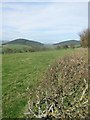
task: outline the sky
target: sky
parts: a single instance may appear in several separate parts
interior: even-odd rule
[[[0,1],[7,2],[72,2],[72,0],[2,0]],[[88,2],[90,0],[73,0],[73,2]]]
[[[2,5],[2,39],[1,37],[0,40],[8,40],[10,41],[19,38],[24,38],[26,39],[38,41],[44,43],[54,43],[61,42],[65,40],[75,39],[79,40],[79,35],[78,35],[80,32],[88,27],[88,2],[87,2],[83,0],[83,2],[61,2],[57,0],[56,1],[52,0],[48,0],[51,2],[45,2],[45,0],[37,0],[40,2],[38,2],[35,0],[28,2],[28,0],[22,0],[22,2],[20,2],[20,0],[11,0],[5,0]],[[0,6],[1,8],[1,4]]]

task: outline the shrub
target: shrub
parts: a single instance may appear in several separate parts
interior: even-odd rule
[[[12,48],[8,48],[8,47],[4,49],[2,49],[2,50],[3,55],[5,53],[13,53],[14,52]]]
[[[62,46],[59,45],[55,48],[58,49],[62,49]]]
[[[67,49],[68,47],[68,45],[64,45],[61,47]]]
[[[59,45],[55,48],[58,49],[66,49],[70,47],[67,45]]]
[[[85,29],[87,30],[84,30],[79,34],[81,42],[81,46],[84,47],[88,47],[89,40],[88,42],[90,34],[90,29]]]
[[[76,47],[74,46],[76,45],[72,44],[71,43],[70,48],[74,48],[73,49]]]
[[[70,56],[68,55],[65,57],[55,62],[55,64],[50,67],[49,68],[45,74],[42,81],[36,90],[30,93],[31,98],[30,99],[28,102],[28,112],[25,113],[26,117],[29,118],[37,118],[54,119],[59,119],[63,120],[70,119],[86,119],[88,116],[88,67],[87,52],[83,51],[84,52],[74,53],[74,54]]]

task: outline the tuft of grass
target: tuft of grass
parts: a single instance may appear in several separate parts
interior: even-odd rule
[[[64,57],[59,60],[58,60],[51,66],[49,68],[45,74],[42,82],[36,90],[37,91],[30,92],[30,99],[28,102],[28,110],[25,114],[27,118],[38,118],[53,119],[57,119],[57,118],[62,120],[71,119],[84,119],[88,118],[88,57],[87,50],[85,49],[81,49],[82,51],[79,50],[72,54]]]

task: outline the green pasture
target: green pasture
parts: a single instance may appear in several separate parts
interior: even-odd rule
[[[38,52],[24,53],[6,54],[2,55],[2,91],[2,98],[3,105],[2,103],[3,113],[3,117],[5,118],[9,118],[23,117],[23,112],[24,114],[27,103],[29,97],[28,88],[30,89],[34,89],[34,88],[38,87],[39,82],[41,81],[44,74],[47,69],[48,69],[49,65],[52,65],[55,61],[57,59],[61,57],[66,55],[67,54],[71,54],[72,51],[75,51],[75,49],[61,49],[63,50],[58,50],[46,51]]]

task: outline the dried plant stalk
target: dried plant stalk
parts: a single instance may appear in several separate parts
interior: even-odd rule
[[[65,57],[55,62],[55,64],[50,67],[49,68],[44,77],[42,82],[36,91],[36,96],[34,96],[34,99],[30,99],[28,106],[29,108],[27,113],[25,113],[26,117],[29,118],[36,118],[55,119],[59,119],[63,120],[70,119],[86,119],[88,116],[88,60],[87,51],[79,52],[80,53],[74,53],[72,56],[68,55]]]

